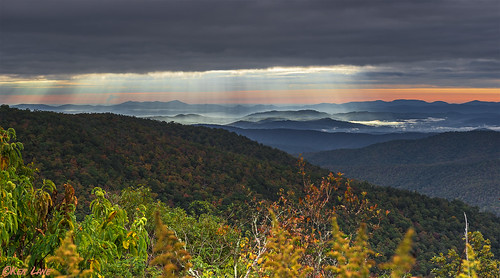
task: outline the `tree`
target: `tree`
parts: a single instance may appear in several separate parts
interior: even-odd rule
[[[118,205],[114,205],[108,200],[106,191],[96,186],[92,191],[96,198],[90,203],[91,213],[77,226],[75,234],[75,242],[78,247],[78,252],[84,259],[80,266],[87,268],[104,276],[116,276],[129,277],[142,274],[146,268],[147,254],[149,242],[148,234],[145,228],[147,220],[144,216],[144,207],[138,207],[137,215],[128,229],[128,219],[126,211]]]
[[[315,277],[321,275],[325,272],[325,267],[335,263],[335,258],[327,255],[330,250],[332,240],[335,236],[336,231],[332,225],[332,219],[335,217],[345,219],[344,227],[348,232],[346,236],[353,239],[357,232],[351,228],[365,222],[364,232],[368,232],[368,227],[376,229],[382,215],[376,205],[372,205],[366,197],[366,192],[356,193],[350,185],[350,180],[343,178],[341,172],[336,175],[331,173],[326,177],[322,178],[318,186],[311,182],[305,171],[305,163],[301,157],[299,161],[299,172],[303,178],[303,194],[298,196],[292,191],[279,190],[279,199],[269,205],[279,226],[287,231],[292,237],[296,237],[300,241],[298,245],[305,250],[300,259],[302,265],[310,267],[312,271],[311,275]],[[261,216],[262,221],[256,231],[265,231],[268,235],[274,226],[270,221],[274,217],[266,216]],[[262,249],[253,248],[256,252],[253,257],[257,257]],[[257,237],[253,237],[261,242],[254,241],[255,244],[261,244],[262,240]],[[261,210],[260,215],[266,212]],[[255,207],[266,206],[262,204]]]
[[[332,233],[333,237],[331,241],[332,243],[332,249],[328,254],[328,256],[333,257],[336,262],[335,264],[326,266],[325,269],[331,271],[332,273],[341,277],[369,277],[371,268],[375,263],[370,257],[374,252],[368,247],[368,239],[366,229],[366,224],[361,224],[356,237],[355,241],[351,243],[349,237],[342,232],[341,232],[337,223],[336,218],[333,218]]]
[[[287,230],[282,228],[276,219],[273,214],[273,226],[271,230],[271,233],[267,240],[267,253],[263,256],[265,261],[262,267],[264,271],[269,271],[271,277],[282,278],[307,277],[308,273],[312,271],[312,267],[304,266],[299,262],[306,249],[304,249],[297,245],[301,240],[297,237],[293,237]]]
[[[0,262],[0,267],[11,265],[22,267],[32,266],[41,268],[45,268],[45,258],[54,251],[65,237],[66,227],[72,225],[73,212],[70,208],[64,211],[54,205],[51,194],[55,192],[55,186],[53,182],[45,179],[39,188],[34,185],[34,174],[36,170],[32,165],[25,165],[22,158],[23,143],[10,141],[16,141],[16,131],[10,127],[7,131],[0,127]]]
[[[175,236],[174,232],[170,230],[162,223],[159,212],[155,212],[156,235],[157,239],[153,246],[153,252],[156,256],[148,263],[153,266],[160,266],[162,269],[162,277],[168,278],[171,277],[179,277],[184,274],[190,269],[191,265],[189,261],[191,257],[184,247],[184,244]]]
[[[474,274],[482,278],[495,278],[500,276],[500,262],[494,258],[494,256],[491,250],[490,241],[484,238],[480,231],[476,231],[474,232],[468,232],[468,236],[469,244],[466,244],[468,259],[459,255],[455,249],[450,249],[446,255],[442,253],[432,258],[432,262],[439,266],[430,271],[439,278],[452,277],[458,277],[461,275],[472,275]],[[465,251],[464,249],[463,255],[465,255]]]
[[[55,250],[55,254],[47,258],[48,265],[53,269],[55,269],[52,274],[57,278],[76,277],[91,277],[92,271],[90,270],[80,270],[79,263],[84,259],[78,254],[76,245],[73,242],[73,232],[68,232],[60,247]]]
[[[333,175],[323,178],[318,186],[307,180],[303,171],[304,181],[304,192],[303,197],[297,197],[294,192],[288,192],[280,191],[278,200],[268,205],[272,213],[266,214],[262,208],[267,205],[262,202],[258,203],[255,208],[259,216],[253,218],[261,221],[252,223],[253,237],[244,237],[245,252],[249,252],[243,258],[248,265],[248,269],[245,277],[259,276],[277,273],[282,276],[327,277],[368,277],[374,274],[376,265],[374,258],[376,253],[371,248],[368,241],[370,233],[368,228],[377,229],[382,215],[376,205],[372,205],[366,198],[366,192],[355,193],[348,180],[343,179],[341,174]],[[393,261],[379,266],[392,270],[393,277],[408,273],[412,267],[415,260],[410,254],[412,230],[410,230],[398,249]],[[344,228],[349,232],[344,233],[337,222],[338,217],[354,219],[356,220],[345,224]],[[354,224],[358,225],[358,230],[352,233],[352,228]]]
[[[409,273],[415,262],[415,257],[411,256],[412,242],[412,237],[414,236],[415,232],[413,228],[410,228],[407,232],[405,236],[398,246],[392,259],[391,262],[385,263],[381,265],[381,268],[391,270],[390,278],[394,278],[407,277]]]

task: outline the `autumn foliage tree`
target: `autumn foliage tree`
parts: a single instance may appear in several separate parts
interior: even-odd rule
[[[437,278],[458,277],[470,277],[493,278],[500,277],[500,261],[496,260],[491,250],[490,242],[488,239],[484,239],[483,235],[478,231],[473,232],[468,232],[468,238],[469,242],[465,247],[462,253],[458,253],[456,249],[451,249],[445,254],[441,253],[433,258],[432,261],[438,266],[431,271]],[[465,256],[466,252],[468,256]]]
[[[188,261],[192,258],[185,249],[184,245],[175,235],[173,231],[168,229],[162,222],[159,213],[155,212],[156,234],[157,239],[153,246],[153,252],[155,256],[150,262],[149,264],[153,266],[158,266],[162,269],[162,274],[160,277],[170,278],[179,277],[186,275],[186,273],[190,268],[192,264]]]
[[[262,266],[264,271],[270,271],[270,277],[283,278],[303,277],[307,277],[307,274],[312,271],[311,267],[301,265],[300,260],[305,250],[296,244],[300,241],[300,238],[291,236],[291,235],[287,230],[282,228],[274,216],[273,219],[272,228],[267,243],[267,252],[264,256],[265,263]]]
[[[355,193],[348,180],[343,178],[340,173],[336,175],[332,174],[322,179],[318,186],[308,180],[302,166],[301,173],[304,178],[304,190],[303,194],[298,195],[293,192],[280,191],[278,200],[268,205],[272,213],[268,214],[262,207],[267,207],[263,202],[258,203],[257,208],[260,222],[253,222],[253,237],[244,239],[254,243],[245,249],[252,254],[245,256],[247,260],[249,273],[246,277],[252,277],[252,272],[256,275],[272,275],[279,272],[282,276],[325,277],[369,277],[376,266],[374,259],[376,252],[371,249],[368,240],[372,231],[378,228],[379,221],[384,214],[366,198],[366,192]],[[412,239],[408,237],[391,263],[384,266],[396,274],[409,272],[414,261],[410,259],[408,241]],[[344,233],[337,222],[338,217],[343,219],[343,228],[348,233]],[[303,160],[299,160],[299,166],[303,165]],[[357,231],[352,228],[357,224]]]

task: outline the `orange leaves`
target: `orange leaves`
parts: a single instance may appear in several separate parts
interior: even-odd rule
[[[224,225],[222,226],[217,228],[216,235],[221,236],[222,236],[226,235],[231,227],[228,225]]]
[[[65,211],[69,212],[70,211],[74,211],[76,208],[77,202],[78,204],[77,198],[75,195],[75,191],[73,187],[69,184],[64,184],[65,194],[65,195],[62,202],[59,206]]]
[[[0,170],[5,170],[9,165],[9,158],[7,157],[3,157],[3,155],[0,159]]]
[[[310,277],[324,277],[325,273],[333,269],[325,267],[334,264],[335,260],[345,259],[345,266],[338,265],[340,273],[351,275],[357,273],[361,275],[351,277],[367,277],[370,267],[375,264],[368,258],[374,254],[368,247],[367,239],[368,229],[377,227],[372,220],[381,218],[380,210],[377,205],[369,202],[367,192],[357,192],[351,185],[352,181],[344,178],[341,173],[335,174],[331,173],[316,184],[309,180],[304,169],[305,165],[304,159],[300,158],[298,163],[303,180],[303,193],[300,197],[291,191],[286,192],[281,188],[278,200],[270,204],[269,208],[273,213],[273,228],[269,230],[269,222],[262,224],[259,230],[261,232],[269,231],[266,239],[272,244],[267,246],[269,250],[266,254],[264,268],[282,271],[282,275],[294,274],[297,269],[310,270]],[[339,228],[332,227],[332,218],[340,218],[347,231],[347,235],[340,232]],[[341,238],[345,239],[341,245],[337,246],[338,250],[328,256],[335,238],[339,244]],[[360,223],[369,222],[369,226],[363,224],[362,230],[356,231]],[[357,240],[352,242],[348,240],[357,234]],[[292,247],[301,255],[290,253]],[[279,239],[284,235],[288,237],[288,241]],[[256,268],[257,262],[253,261],[252,266]],[[272,216],[268,215],[265,219],[269,220]],[[296,265],[289,268],[284,265]],[[294,259],[287,264],[283,262]],[[257,206],[261,208],[263,204],[261,203]],[[258,210],[260,214],[265,210]]]
[[[110,213],[107,218],[106,222],[110,222],[116,217],[117,211],[114,211]]]

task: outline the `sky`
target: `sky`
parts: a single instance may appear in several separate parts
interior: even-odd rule
[[[148,0],[142,1],[120,0],[0,0],[0,103],[93,104],[113,104],[128,101],[164,101],[179,100],[189,103],[262,103],[285,104],[362,101],[371,100],[417,99],[458,103],[476,100],[500,102],[500,2],[496,0],[348,0],[344,1],[328,0]]]

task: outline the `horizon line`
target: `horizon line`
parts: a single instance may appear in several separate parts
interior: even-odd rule
[[[340,105],[352,103],[359,103],[382,102],[388,103],[400,101],[415,101],[424,102],[428,104],[438,103],[455,104],[464,104],[476,102],[489,103],[500,103],[500,101],[485,101],[477,99],[469,101],[461,102],[449,102],[440,100],[432,101],[428,101],[420,99],[412,98],[405,99],[404,97],[399,99],[394,99],[389,101],[380,99],[374,100],[359,101],[339,102],[329,102],[307,103],[223,103],[225,102],[197,103],[183,101],[176,99],[168,101],[139,101],[131,100],[118,103],[111,104],[81,103],[66,103],[62,104],[48,103],[20,103],[14,104],[2,103],[1,105],[15,106],[22,105],[44,105],[54,107],[58,107],[67,105],[82,106],[103,106],[107,107],[125,104],[126,103],[168,103],[177,102],[190,105],[213,105],[236,106],[240,105],[245,106],[257,105],[280,106],[305,106],[327,104],[331,104]]]

